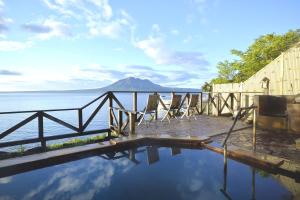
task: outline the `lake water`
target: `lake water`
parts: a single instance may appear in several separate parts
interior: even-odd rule
[[[291,189],[299,188],[299,184],[295,183],[293,179],[289,179],[278,175],[274,176],[232,160],[228,160],[227,173],[226,190],[227,198],[222,191],[224,188],[224,173],[223,156],[207,150],[192,150],[172,148],[140,147],[135,156],[131,156],[131,160],[127,156],[130,151],[119,152],[114,156],[120,158],[113,160],[107,160],[107,155],[102,155],[85,158],[79,160],[40,169],[8,177],[0,178],[0,199],[43,199],[47,200],[54,199],[66,199],[83,200],[96,199],[111,200],[115,199],[148,200],[154,200],[167,199],[178,200],[182,199],[191,200],[199,199],[208,200],[236,199],[241,200],[256,198],[258,200],[279,200],[292,199],[293,191],[288,191]]]

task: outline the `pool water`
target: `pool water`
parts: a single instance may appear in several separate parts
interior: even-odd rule
[[[197,150],[160,147],[161,148],[155,147],[142,147],[114,154],[94,156],[58,165],[35,170],[28,172],[0,179],[0,199],[72,199],[76,200],[101,199],[139,199],[148,200],[170,199],[174,200],[179,199],[203,199],[207,200],[214,199],[251,199],[255,196],[255,199],[291,199],[293,195],[285,186],[280,183],[279,179],[264,172],[232,160],[228,160],[227,171],[226,191],[227,197],[222,191],[224,187],[224,169],[223,156],[207,150]]]

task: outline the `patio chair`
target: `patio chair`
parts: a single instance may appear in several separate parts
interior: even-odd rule
[[[166,118],[169,122],[170,124],[170,119],[173,118],[177,119],[176,114],[179,111],[182,97],[182,95],[177,95],[173,94],[172,97],[169,107],[168,109],[167,107],[167,112],[164,117],[163,117],[161,121],[165,120]]]
[[[150,123],[154,118],[154,115],[157,110],[159,103],[159,99],[160,99],[159,95],[155,94],[153,95],[149,95],[146,107],[145,108],[143,111],[139,112],[141,115],[141,119],[139,123],[138,122],[138,127],[143,121],[147,122],[146,121],[145,119],[146,115],[150,115],[151,118],[150,119],[148,122]]]
[[[199,95],[191,95],[191,97],[186,108],[184,108],[184,113],[181,118],[185,117],[186,116],[189,120],[192,115],[196,121],[197,120],[196,115],[195,117],[196,111],[199,115],[200,113],[197,107],[197,106],[199,102]]]

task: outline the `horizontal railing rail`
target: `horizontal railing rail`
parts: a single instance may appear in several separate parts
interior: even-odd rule
[[[0,112],[0,115],[9,114],[21,114],[30,113],[45,112],[53,112],[68,111],[74,111],[79,109],[81,108],[68,108],[66,109],[54,109],[38,110],[30,110],[18,111],[14,111]]]

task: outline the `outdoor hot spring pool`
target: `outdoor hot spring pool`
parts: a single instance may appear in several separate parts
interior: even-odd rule
[[[93,199],[144,199],[154,200],[161,199],[203,199],[207,200],[212,199],[243,199],[292,199],[293,193],[286,185],[289,179],[286,177],[274,176],[262,171],[229,159],[227,167],[227,175],[224,171],[223,156],[207,150],[199,150],[159,147],[139,147],[139,148],[116,153],[106,154],[84,158],[75,161],[35,170],[0,179],[0,199],[80,199],[84,200]]]

